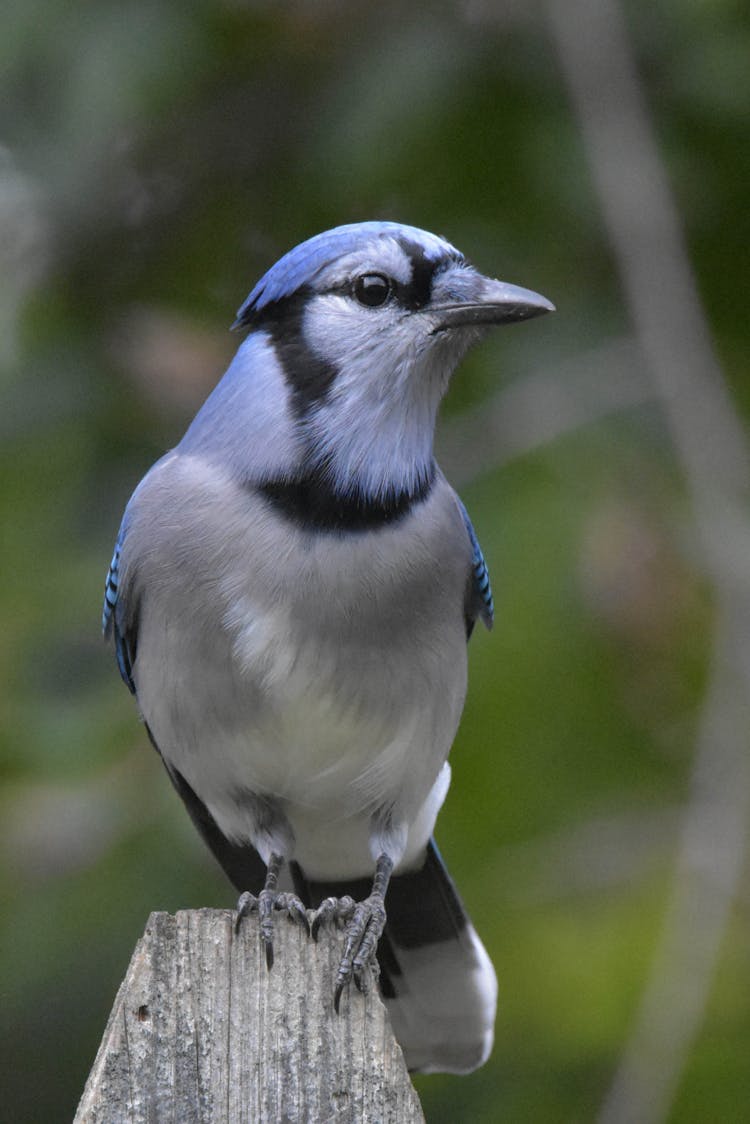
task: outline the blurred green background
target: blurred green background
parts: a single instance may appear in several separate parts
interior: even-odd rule
[[[147,740],[98,630],[104,576],[124,503],[143,472],[181,433],[238,344],[226,329],[257,277],[292,244],[333,224],[389,217],[444,233],[484,271],[538,290],[557,303],[557,315],[496,333],[465,362],[446,402],[439,442],[444,465],[469,507],[494,579],[497,627],[471,641],[470,695],[453,755],[454,785],[438,824],[438,839],[497,969],[501,997],[493,1058],[474,1076],[417,1079],[428,1121],[737,1121],[750,1119],[750,896],[744,856],[747,829],[748,549],[745,446],[750,274],[750,16],[739,0],[489,2],[378,4],[149,0],[139,4],[11,1],[0,20],[0,417],[2,845],[2,1118],[17,1123],[71,1118],[132,950],[151,910],[233,904],[233,891],[201,844]]]

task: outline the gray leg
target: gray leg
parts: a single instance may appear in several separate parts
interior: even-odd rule
[[[260,936],[265,949],[267,968],[271,969],[274,960],[273,947],[274,910],[286,911],[290,918],[302,924],[309,933],[310,929],[305,908],[302,902],[296,894],[278,890],[278,877],[284,862],[283,857],[275,853],[270,854],[264,887],[258,896],[245,891],[238,900],[235,931],[238,931],[242,918],[254,911],[258,911],[260,922]]]
[[[346,944],[337,974],[334,995],[334,1007],[338,1014],[342,993],[352,980],[363,994],[369,987],[369,975],[374,966],[377,946],[386,923],[385,896],[394,865],[392,859],[384,853],[378,857],[371,893],[363,902],[355,903],[350,897],[325,899],[315,914],[312,926],[312,935],[316,938],[321,924],[332,921],[346,924]]]

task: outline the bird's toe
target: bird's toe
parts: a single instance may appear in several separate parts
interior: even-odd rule
[[[379,940],[385,927],[386,915],[383,896],[378,893],[372,893],[367,899],[355,905],[347,927],[345,948],[337,972],[334,996],[334,1008],[338,1012],[342,993],[353,979],[358,989],[365,995],[369,990],[372,974],[377,971],[376,953]]]

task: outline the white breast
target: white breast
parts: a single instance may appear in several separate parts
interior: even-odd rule
[[[451,544],[457,521],[438,495],[427,500],[418,529],[399,527],[376,535],[300,537],[250,492],[228,488],[201,466],[200,487],[183,479],[178,493],[191,495],[191,520],[200,522],[200,552],[194,551],[173,503],[166,517],[157,495],[144,523],[152,539],[161,532],[158,552],[141,551],[138,575],[146,588],[135,671],[140,705],[164,757],[184,775],[230,838],[248,837],[241,797],[249,792],[279,797],[298,837],[314,838],[332,819],[368,822],[372,812],[383,805],[399,807],[411,821],[430,794],[455,734],[465,694],[466,658],[462,605],[469,546],[459,537]],[[196,466],[171,464],[167,471],[191,474]],[[211,490],[221,488],[221,504]]]

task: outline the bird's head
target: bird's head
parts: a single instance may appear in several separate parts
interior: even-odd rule
[[[239,310],[234,328],[270,326],[274,335],[288,341],[290,335],[301,333],[300,343],[321,360],[339,368],[364,360],[367,368],[375,355],[388,368],[421,365],[421,361],[434,354],[443,357],[436,365],[449,377],[457,359],[489,327],[539,316],[555,307],[538,293],[483,276],[447,240],[420,229],[393,222],[365,222],[338,227],[305,241],[283,256],[260,280]]]
[[[468,348],[492,326],[528,319],[554,309],[540,294],[482,276],[449,242],[428,232],[394,222],[365,222],[337,227],[305,241],[283,256],[260,280],[240,309],[233,327],[250,329],[250,337],[239,351],[247,350],[247,369],[252,381],[251,361],[260,367],[256,353],[261,339],[283,374],[285,418],[292,420],[306,468],[323,466],[335,489],[376,495],[415,487],[432,468],[432,446],[437,409],[455,367]],[[268,357],[262,381],[269,385]]]

